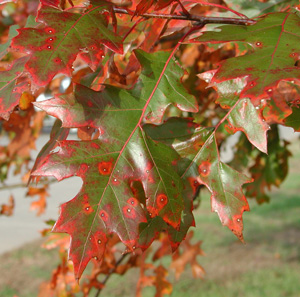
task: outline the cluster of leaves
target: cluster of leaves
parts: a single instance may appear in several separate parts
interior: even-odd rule
[[[247,196],[256,198],[259,204],[269,199],[267,193],[272,185],[279,186],[287,174],[288,155],[287,144],[278,137],[277,124],[286,125],[300,132],[299,113],[299,95],[300,19],[297,6],[292,7],[293,1],[253,1],[250,8],[245,1],[221,0],[214,4],[195,0],[88,1],[32,0],[14,2],[2,1],[0,63],[0,115],[3,119],[2,130],[11,139],[9,144],[1,147],[0,179],[4,181],[11,166],[16,164],[16,173],[21,172],[22,166],[29,170],[30,151],[42,128],[42,123],[46,113],[56,118],[48,141],[35,160],[30,176],[31,181],[54,177],[59,181],[72,176],[79,176],[83,182],[80,192],[71,200],[62,204],[60,215],[53,228],[54,232],[67,233],[71,236],[70,247],[66,244],[66,235],[52,235],[51,246],[60,245],[63,262],[54,273],[50,284],[43,286],[47,296],[63,294],[66,288],[64,284],[73,270],[68,264],[65,251],[69,247],[69,256],[73,263],[75,276],[79,279],[90,260],[94,260],[94,270],[81,287],[71,278],[69,289],[72,295],[81,290],[87,296],[92,288],[101,289],[105,283],[98,280],[100,274],[125,273],[129,268],[139,266],[141,270],[137,293],[139,297],[144,286],[155,285],[158,297],[171,292],[164,267],[146,263],[152,241],[157,240],[162,244],[154,253],[154,261],[174,251],[172,265],[178,277],[189,262],[196,277],[202,276],[203,271],[196,258],[201,252],[200,243],[191,244],[188,230],[195,225],[193,215],[200,189],[205,186],[210,192],[212,210],[218,214],[221,222],[243,242],[243,212],[250,209],[242,188],[244,184]],[[233,160],[228,164],[222,161],[220,150],[226,143],[226,138],[241,130]],[[28,195],[39,195],[41,199],[32,206],[42,212],[46,204],[46,187],[29,189]],[[124,254],[130,254],[125,264],[115,258],[121,248],[120,241],[126,246]],[[12,214],[13,200],[2,206],[1,214]],[[76,128],[78,139],[68,137],[70,128]],[[40,100],[41,96],[50,95],[51,99]]]

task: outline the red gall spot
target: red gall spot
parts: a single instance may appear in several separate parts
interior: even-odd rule
[[[105,222],[108,221],[108,217],[109,219],[107,212],[103,210],[100,210],[99,213],[100,218]]]
[[[137,216],[136,213],[135,209],[132,208],[128,206],[124,206],[123,209],[123,213],[125,216],[126,217],[132,219],[136,219]]]
[[[133,206],[137,206],[138,204],[138,202],[136,198],[132,197],[128,199],[127,202],[128,203]]]
[[[199,186],[199,184],[197,180],[191,177],[189,177],[188,180],[191,187],[193,191],[193,194],[195,194]]]
[[[156,203],[160,211],[168,202],[168,199],[166,195],[164,194],[159,194],[156,199]]]
[[[113,185],[119,185],[120,183],[120,182],[117,178],[113,178],[111,182]]]
[[[104,244],[108,241],[107,240],[105,233],[100,231],[97,231],[94,235],[93,237],[94,241],[95,244],[98,245]]]
[[[49,43],[53,42],[56,38],[57,37],[50,37],[46,39],[46,42]]]
[[[134,249],[136,249],[137,244],[136,240],[126,240],[128,241],[124,241],[124,243],[130,250],[131,251],[132,251],[133,253]]]
[[[89,214],[93,212],[93,208],[91,207],[89,203],[85,203],[84,206],[84,210],[86,214]]]
[[[99,145],[93,142],[92,141],[91,146],[93,148],[98,149],[101,147]]]
[[[211,163],[207,161],[204,161],[199,165],[198,170],[198,171],[200,175],[205,177],[209,175],[210,173],[210,171]]]
[[[46,28],[45,27],[45,32],[50,34],[54,34],[55,33],[55,29],[54,29],[50,27]]]
[[[87,103],[87,104],[89,107],[93,107],[93,105],[92,101],[89,100]]]
[[[111,161],[107,162],[103,161],[103,162],[98,163],[98,169],[100,174],[103,175],[110,175],[112,168],[112,163]]]
[[[158,214],[158,210],[155,208],[151,206],[148,206],[147,209],[151,218],[156,217]]]
[[[261,42],[256,42],[256,46],[260,47],[262,44]]]
[[[41,50],[51,50],[52,48],[52,46],[48,44],[44,45],[44,46],[39,49]]]
[[[54,62],[57,64],[59,64],[63,61],[59,58],[54,58]]]

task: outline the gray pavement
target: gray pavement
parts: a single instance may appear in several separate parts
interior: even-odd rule
[[[13,194],[15,201],[15,208],[14,215],[10,217],[0,216],[0,253],[3,253],[19,247],[26,243],[30,242],[41,237],[39,231],[48,227],[45,223],[46,220],[51,219],[57,219],[59,212],[59,205],[64,202],[73,198],[79,190],[82,184],[81,178],[73,177],[50,185],[50,192],[49,190],[50,197],[47,198],[47,206],[46,213],[38,217],[36,215],[35,211],[30,211],[30,204],[35,198],[25,197],[27,190],[26,188],[22,188],[0,191],[0,205],[6,202],[11,194]],[[39,150],[48,140],[49,136],[48,135],[43,135],[38,141],[37,146]],[[10,176],[6,183],[9,184],[21,183],[18,177]]]

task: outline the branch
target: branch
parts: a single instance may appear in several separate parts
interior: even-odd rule
[[[0,186],[0,191],[4,190],[8,190],[18,188],[27,188],[28,186],[28,184],[26,183],[18,183],[16,184],[7,185],[3,184],[4,185]],[[39,187],[40,185],[44,185],[48,184],[47,185],[57,182],[57,180],[55,179],[51,179],[51,180],[43,182],[39,182]]]
[[[115,272],[117,268],[126,257],[127,256],[130,254],[128,253],[124,254],[118,259],[118,260],[115,264],[115,265],[112,269],[111,268],[109,272],[101,283],[103,286],[102,288],[98,289],[98,291],[96,293],[95,297],[99,297],[102,290],[102,289],[113,273]]]
[[[196,22],[196,26],[210,24],[224,24],[245,25],[251,25],[256,23],[256,21],[251,19],[228,18],[222,17],[205,17],[191,14],[189,15],[167,14],[149,13],[145,13],[138,16],[145,18],[158,18],[171,20],[173,19],[175,20],[192,21]],[[120,14],[127,14],[133,16],[134,16],[134,12],[131,11],[127,9],[121,8],[113,8],[113,12]]]

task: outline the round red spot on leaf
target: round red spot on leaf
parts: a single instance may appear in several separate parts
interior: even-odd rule
[[[136,198],[132,197],[128,199],[127,202],[128,203],[133,206],[137,206],[138,204],[138,202]]]
[[[103,210],[100,210],[99,213],[100,218],[105,222],[108,221],[108,217],[109,219],[107,212]]]
[[[55,42],[53,41],[57,38],[53,36],[54,37],[50,37],[46,39],[47,44],[48,43],[50,43]]]
[[[89,203],[84,203],[83,208],[84,206],[84,212],[87,214],[89,214],[93,212],[93,208],[91,207]]]
[[[160,210],[168,203],[168,199],[166,195],[164,194],[159,194],[156,199],[156,202],[159,209]]]
[[[107,162],[103,161],[103,162],[98,163],[98,169],[100,174],[103,175],[110,175],[112,168],[112,163],[111,161]]]
[[[152,217],[152,218],[157,216],[158,214],[158,209],[155,208],[151,206],[148,206],[147,209],[149,213],[150,217]]]
[[[194,194],[195,194],[199,186],[199,184],[197,180],[191,177],[189,177],[188,180],[192,189],[193,193]]]
[[[210,173],[210,171],[211,163],[207,161],[205,161],[201,163],[198,168],[198,171],[200,175],[205,177],[209,175]]]
[[[54,61],[56,64],[59,64],[63,61],[59,58],[55,58]]]
[[[132,219],[136,219],[137,216],[136,213],[135,209],[129,206],[124,206],[123,209],[123,213],[125,217]]]
[[[51,28],[52,27],[47,27],[46,29],[45,27],[45,32],[49,34],[54,34],[55,33],[55,29]]]

